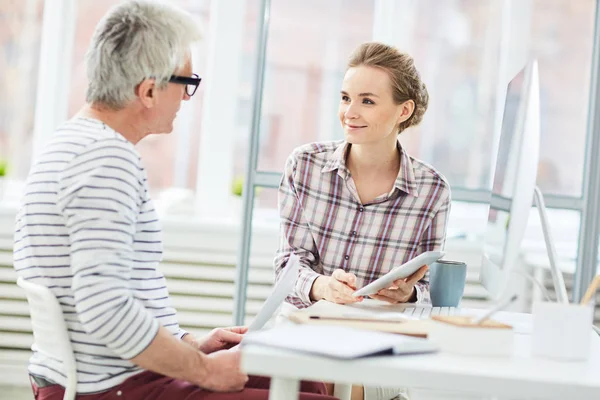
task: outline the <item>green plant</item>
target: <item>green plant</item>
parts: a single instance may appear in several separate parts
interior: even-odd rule
[[[236,177],[235,179],[234,177],[232,184],[231,191],[233,195],[241,197],[243,193],[244,178],[240,177]]]
[[[0,159],[0,177],[2,177],[6,176],[8,167],[8,162]]]
[[[233,178],[231,189],[231,193],[235,196],[242,197],[243,195],[244,182],[244,178],[240,176]],[[256,189],[255,187],[255,197],[259,194],[261,190],[257,187]]]

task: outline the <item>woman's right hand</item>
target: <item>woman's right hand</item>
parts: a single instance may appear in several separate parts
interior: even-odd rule
[[[331,276],[320,276],[314,281],[310,296],[312,300],[317,301],[323,299],[339,304],[347,304],[359,302],[364,299],[361,297],[353,297],[352,295],[356,290],[356,276],[352,273],[348,273],[341,269],[336,269]]]

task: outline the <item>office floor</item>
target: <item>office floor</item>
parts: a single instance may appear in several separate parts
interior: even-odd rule
[[[27,387],[4,386],[0,386],[0,400],[33,400],[33,395],[31,389]]]

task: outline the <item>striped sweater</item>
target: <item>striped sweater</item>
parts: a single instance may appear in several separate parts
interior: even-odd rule
[[[58,129],[30,171],[16,221],[14,249],[14,266],[19,276],[50,288],[61,304],[77,362],[78,393],[92,393],[106,390],[119,384],[129,377],[143,371],[128,360],[142,352],[155,337],[160,324],[180,338],[186,333],[179,328],[175,311],[171,306],[164,276],[157,268],[162,256],[161,227],[149,195],[146,174],[134,145],[103,123],[94,119],[73,118]],[[65,386],[66,376],[60,361],[37,352],[34,344],[28,372]]]

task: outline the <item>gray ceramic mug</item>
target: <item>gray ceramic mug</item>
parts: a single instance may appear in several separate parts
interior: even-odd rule
[[[443,260],[439,260],[429,266],[430,276],[430,293],[432,306],[437,307],[458,307],[458,306],[463,295],[465,286],[467,265],[463,262]]]

